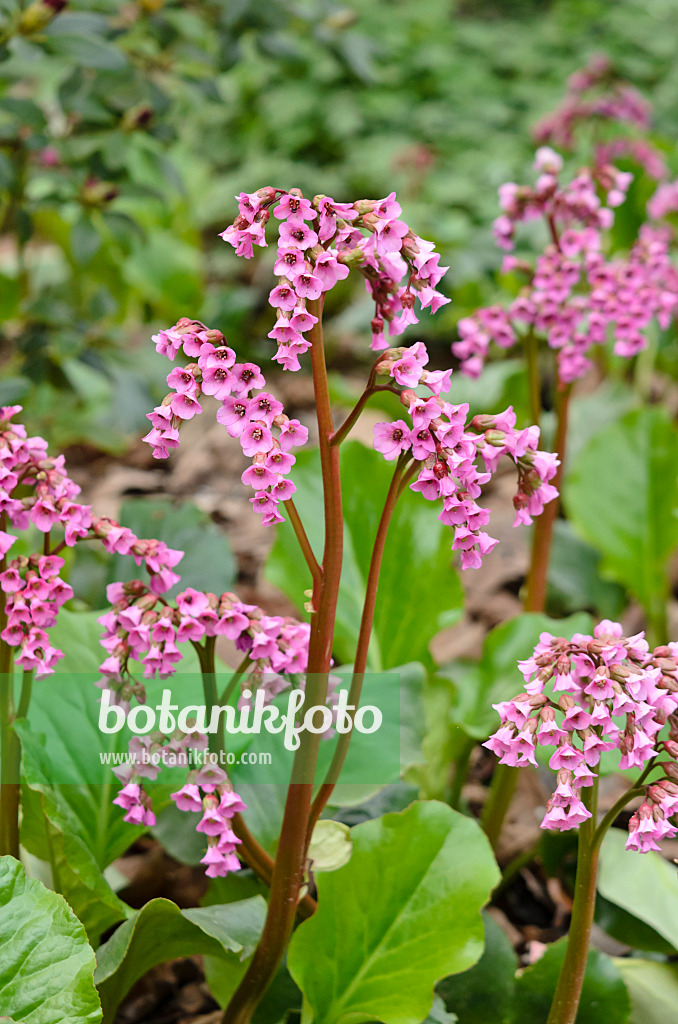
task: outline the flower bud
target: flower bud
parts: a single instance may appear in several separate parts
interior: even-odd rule
[[[35,0],[22,14],[18,23],[18,32],[22,35],[29,35],[39,32],[47,26],[57,14],[67,6],[68,0]]]

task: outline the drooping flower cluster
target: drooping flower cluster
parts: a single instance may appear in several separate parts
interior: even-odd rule
[[[191,774],[190,781],[171,796],[179,810],[190,812],[202,812],[202,817],[195,829],[207,836],[208,848],[201,862],[206,865],[206,876],[211,877],[221,877],[240,868],[240,863],[235,853],[241,841],[232,829],[232,820],[235,814],[243,813],[247,806],[233,790],[224,771],[215,765]]]
[[[188,588],[178,595],[173,606],[138,580],[124,584],[110,584],[106,593],[113,608],[98,620],[106,627],[101,642],[108,655],[100,666],[103,677],[97,685],[112,692],[119,703],[127,707],[133,696],[142,704],[147,699],[143,682],[134,678],[132,660],[143,664],[145,678],[166,678],[176,672],[183,656],[178,644],[188,641],[200,646],[208,637],[226,636],[245,657],[238,671],[242,694],[238,703],[241,713],[251,706],[253,691],[263,692],[265,704],[290,686],[290,677],[295,676],[295,684],[303,690],[308,657],[310,625],[290,618],[265,615],[259,608],[241,602],[232,592],[218,596]],[[156,823],[151,798],[143,789],[144,779],[155,780],[163,766],[191,765],[190,751],[206,752],[208,744],[206,729],[211,726],[205,715],[184,723],[189,731],[176,727],[169,736],[159,733],[134,737],[130,742],[127,764],[113,769],[123,786],[113,802],[126,809],[125,821],[150,827]],[[208,849],[202,860],[210,877],[217,877],[240,868],[235,849],[240,841],[232,830],[230,819],[245,808],[219,765],[204,759],[201,767],[189,770],[187,783],[171,797],[181,810],[205,812],[196,828],[208,837]],[[335,703],[336,680],[330,680],[329,704]]]
[[[287,476],[296,460],[290,449],[305,444],[308,438],[308,430],[297,419],[289,419],[284,413],[282,404],[270,393],[260,390],[265,387],[265,380],[259,366],[253,363],[237,364],[234,351],[228,347],[221,332],[182,317],[175,326],[154,336],[157,351],[174,361],[180,352],[195,361],[169,372],[167,383],[174,390],[148,416],[153,428],[144,438],[152,447],[154,458],[168,458],[170,448],[178,447],[180,423],[202,412],[201,394],[211,395],[222,403],[215,416],[231,436],[239,439],[244,454],[252,460],[252,464],[242,475],[242,482],[255,489],[255,495],[251,500],[255,511],[262,516],[262,525],[267,526],[284,521],[278,510],[279,503],[289,499],[297,488]]]
[[[518,490],[514,500],[516,515],[514,525],[529,524],[558,493],[549,482],[556,473],[559,462],[555,455],[538,451],[539,429],[536,425],[521,431],[515,430],[516,418],[511,407],[499,416],[477,416],[467,424],[468,404],[454,406],[440,395],[449,390],[451,371],[429,373],[424,369],[429,355],[421,342],[412,347],[388,350],[375,365],[376,374],[393,378],[396,383],[407,386],[400,394],[401,401],[411,418],[411,425],[403,420],[375,424],[373,446],[390,462],[405,452],[420,464],[416,480],[409,486],[430,501],[441,499],[444,507],[437,518],[454,529],[453,550],[460,552],[462,569],[479,567],[483,558],[498,542],[481,529],[489,523],[490,511],[478,505],[476,500],[504,454],[512,457],[518,469]],[[427,398],[420,397],[412,388],[423,383],[434,394]],[[480,456],[485,464],[483,473],[476,464]]]
[[[244,811],[246,806],[233,790],[225,770],[204,755],[208,745],[207,736],[195,730],[186,734],[177,728],[170,737],[159,734],[136,736],[129,743],[129,761],[124,765],[115,767],[113,771],[123,785],[112,802],[125,809],[124,821],[149,828],[156,824],[151,797],[143,788],[144,780],[155,781],[163,767],[191,764],[190,753],[196,751],[203,755],[202,766],[190,770],[186,784],[170,796],[181,811],[203,812],[203,817],[195,828],[207,837],[208,847],[202,862],[206,867],[206,875],[210,877],[223,876],[240,868],[240,863],[235,855],[236,848],[240,841],[231,828],[231,820],[234,814]]]
[[[532,266],[509,255],[504,267],[529,274],[530,282],[506,309],[493,305],[459,321],[460,340],[451,346],[467,376],[479,376],[492,341],[506,349],[530,334],[545,336],[550,347],[556,351],[560,379],[567,383],[582,377],[592,365],[588,355],[591,346],[604,343],[612,334],[615,354],[628,358],[635,355],[647,345],[646,330],[655,317],[660,325],[667,328],[678,307],[678,276],[669,255],[670,234],[664,229],[644,224],[627,258],[607,259],[602,250],[602,230],[612,222],[612,210],[599,202],[593,178],[583,171],[575,181],[561,187],[557,176],[563,164],[552,150],[541,150],[537,155],[537,166],[542,172],[535,190],[502,185],[502,202],[505,212],[495,224],[505,247],[512,247],[514,226],[519,221],[543,216],[553,239]],[[621,203],[630,178],[608,167],[605,184],[609,204]]]
[[[156,540],[140,540],[130,531],[109,518],[93,516],[90,507],[76,502],[80,489],[67,475],[63,455],[55,458],[48,456],[46,441],[39,437],[28,437],[25,427],[12,421],[21,406],[0,408],[0,513],[3,519],[0,534],[0,556],[2,560],[0,587],[4,595],[5,623],[0,636],[4,642],[18,650],[14,660],[25,670],[35,670],[37,678],[52,673],[62,653],[50,643],[47,631],[55,624],[59,608],[73,596],[73,591],[60,574],[65,564],[58,552],[86,538],[99,539],[108,551],[133,555],[138,565],[144,562],[151,576],[150,587],[157,594],[169,589],[179,578],[172,570],[182,555]],[[7,560],[7,555],[17,538],[7,530],[26,531],[31,525],[44,535],[43,552]]]
[[[394,193],[381,200],[361,200],[354,203],[339,203],[321,194],[308,201],[298,189],[286,190],[265,187],[252,194],[240,193],[238,218],[220,235],[234,246],[237,254],[251,258],[253,244],[266,246],[265,229],[273,206],[273,216],[280,221],[277,255],[274,271],[281,281],[270,293],[269,300],[277,315],[277,321],[269,336],[279,344],[275,359],[286,369],[300,369],[298,358],[310,348],[311,342],[305,335],[318,320],[307,308],[307,300],[316,300],[348,275],[349,267],[355,267],[364,275],[367,290],[376,303],[372,323],[372,349],[378,351],[389,347],[383,333],[386,322],[390,337],[399,335],[410,325],[419,322],[414,309],[417,298],[421,309],[430,308],[432,313],[449,300],[435,289],[447,268],[439,266],[440,256],[434,252],[433,244],[417,236],[400,218],[402,211]]]
[[[594,636],[575,634],[571,641],[543,633],[531,657],[519,664],[525,679],[525,690],[515,698],[495,705],[503,724],[484,745],[498,756],[501,763],[514,766],[537,765],[537,747],[554,747],[547,764],[557,773],[557,787],[547,805],[542,828],[565,831],[576,827],[592,815],[582,801],[581,789],[594,783],[602,752],[617,750],[620,755],[617,767],[659,770],[659,777],[646,783],[646,799],[630,821],[627,848],[643,852],[657,848],[658,840],[678,834],[670,820],[678,809],[678,643],[650,650],[643,633],[626,639],[620,624],[604,620],[594,630]]]
[[[223,636],[234,642],[237,649],[247,656],[250,669],[246,677],[247,686],[264,689],[270,698],[288,685],[282,674],[303,673],[306,668],[310,626],[292,618],[265,615],[258,607],[241,602],[235,594],[227,592],[219,596],[188,588],[177,596],[175,607],[156,596],[139,580],[126,584],[114,583],[106,591],[113,608],[99,619],[106,630],[101,641],[108,655],[99,668],[106,678],[105,685],[118,692],[124,701],[133,694],[143,699],[143,688],[133,679],[129,662],[136,661],[143,665],[145,678],[166,678],[175,673],[183,656],[177,644],[187,641],[199,643],[206,637]]]

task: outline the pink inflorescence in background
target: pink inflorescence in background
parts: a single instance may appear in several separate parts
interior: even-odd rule
[[[570,641],[544,632],[531,657],[518,664],[525,678],[524,693],[494,706],[503,724],[484,745],[498,756],[500,763],[515,766],[536,765],[538,747],[554,748],[547,763],[557,774],[557,787],[547,805],[542,828],[564,831],[575,828],[592,815],[581,800],[582,788],[593,784],[602,753],[618,751],[617,769],[657,769],[659,776],[646,784],[645,800],[630,821],[627,848],[643,852],[656,848],[660,839],[678,834],[671,820],[678,808],[678,643],[650,650],[643,633],[624,638],[621,625],[605,620],[595,627],[593,636],[577,634]]]
[[[510,254],[504,261],[504,269],[527,275],[529,282],[507,308],[496,305],[482,309],[458,322],[460,340],[452,345],[453,352],[461,361],[461,370],[476,378],[482,370],[491,342],[506,350],[532,334],[545,336],[549,346],[556,351],[560,381],[567,384],[583,376],[591,367],[590,348],[605,343],[610,333],[614,339],[614,354],[629,358],[647,346],[646,329],[655,318],[662,328],[668,327],[678,308],[678,276],[669,256],[671,233],[664,225],[643,224],[627,258],[608,258],[603,252],[603,234],[613,223],[613,207],[622,204],[632,176],[609,165],[599,166],[593,172],[585,169],[564,185],[560,180],[562,158],[546,146],[537,152],[535,167],[540,174],[534,187],[505,184],[500,189],[501,216],[494,222],[498,244],[506,249],[513,249],[516,224],[537,219],[544,221],[550,240],[533,265]],[[598,189],[605,193],[607,206],[599,198]]]

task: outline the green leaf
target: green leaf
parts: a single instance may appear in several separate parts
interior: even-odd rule
[[[28,879],[20,863],[9,856],[0,859],[0,1008],[16,1021],[26,1024],[94,1024],[101,1020],[101,1010],[92,978],[95,961],[94,954],[87,941],[84,929],[62,897],[45,888],[40,881]]]
[[[352,830],[353,854],[348,864],[340,870],[317,876],[319,907],[314,917],[300,925],[293,938],[288,955],[289,970],[311,1008],[315,1024],[339,1024],[378,1020],[390,1024],[420,1024],[432,1006],[434,983],[441,977],[468,968],[482,953],[483,930],[480,910],[499,877],[491,850],[477,823],[436,802],[416,802],[409,809],[358,825]]]
[[[480,414],[498,414],[511,405],[516,413],[518,425],[530,423],[528,382],[523,359],[507,359],[489,363],[484,368],[482,374],[476,379],[465,376],[461,373],[455,373],[452,378],[450,391],[442,397],[455,405],[469,403],[469,416]]]
[[[605,898],[646,923],[678,950],[678,874],[675,866],[658,853],[652,851],[642,855],[625,849],[626,834],[623,830],[611,828],[602,842],[597,886],[599,891]]]
[[[631,1003],[631,1014],[628,1024],[675,1024],[678,1001],[678,964],[660,963],[637,958],[616,958],[614,962],[621,974],[628,990]]]
[[[59,785],[58,803],[62,808],[66,801],[79,823],[80,835],[85,839],[98,865],[103,868],[124,852],[144,830],[123,821],[124,811],[111,803],[118,784],[109,766],[101,763],[100,753],[126,751],[129,737],[127,731],[105,735],[98,728],[99,694],[93,684],[100,675],[98,668],[101,658],[99,612],[72,612],[61,608],[57,624],[50,632],[51,642],[66,653],[55,675],[34,682],[30,716],[32,733],[45,737],[45,753],[39,757],[42,774],[41,784]],[[33,848],[38,841],[27,836],[27,840]]]
[[[71,230],[71,251],[74,261],[82,266],[86,265],[100,248],[101,238],[90,218],[84,215],[76,221]]]
[[[12,319],[19,313],[19,304],[21,300],[21,283],[19,279],[2,274],[0,278],[0,316],[3,321]],[[2,390],[3,405],[5,396],[8,395],[10,403],[23,396],[28,389],[29,383],[27,378],[19,376],[9,377],[5,375],[2,384]]]
[[[435,987],[448,1011],[454,1011],[462,1024],[486,1024],[490,1020],[495,1024],[508,1024],[514,993],[517,962],[515,951],[505,934],[489,913],[484,913],[485,937],[485,949],[480,960],[468,970],[444,979]]]
[[[427,644],[438,629],[457,620],[464,600],[458,576],[452,567],[451,532],[439,522],[429,503],[407,488],[398,502],[388,533],[382,564],[368,668],[376,670],[415,661],[431,662]],[[341,449],[342,480],[344,499],[344,559],[335,636],[335,651],[340,661],[351,662],[354,656],[372,547],[393,469],[375,452],[356,442],[347,442]],[[321,556],[323,540],[322,484],[317,451],[300,451],[292,474],[298,489],[294,499],[317,558]],[[291,525],[287,522],[279,528],[266,568],[266,576],[301,609],[306,601],[304,592],[310,585],[310,575],[300,565],[301,556]]]
[[[589,952],[579,1008],[574,1024],[628,1024],[630,1011],[630,1000],[625,984],[615,963],[605,954],[593,949]],[[523,971],[516,979],[516,994],[511,1024],[545,1024],[547,1019],[565,953],[567,941],[566,937],[547,947],[542,958],[533,966]]]
[[[66,57],[84,67],[104,71],[117,71],[127,67],[127,59],[124,51],[113,46],[94,36],[70,34],[64,33],[49,35],[49,46],[53,53]]]
[[[131,913],[130,908],[117,897],[106,880],[91,846],[96,834],[92,818],[80,820],[66,798],[63,787],[49,785],[50,764],[45,749],[25,721],[17,721],[15,727],[21,742],[25,783],[22,827],[21,840],[24,847],[36,856],[44,858],[48,850],[54,886],[63,895],[86,929],[90,942],[96,946],[102,933]],[[82,807],[82,802],[75,802],[76,807]]]
[[[473,738],[484,739],[498,726],[498,717],[491,705],[519,694],[525,683],[517,665],[517,661],[529,657],[542,632],[547,631],[554,635],[569,638],[576,632],[590,633],[593,625],[590,616],[585,613],[579,613],[562,620],[552,619],[541,613],[525,613],[494,628],[485,639],[482,657],[477,667],[460,663],[440,671],[438,675],[449,676],[457,685],[457,692],[452,711],[452,720],[458,724]]]
[[[667,560],[678,544],[678,432],[663,407],[652,407],[632,412],[595,435],[584,448],[567,475],[564,498],[568,514],[581,536],[603,555],[602,569],[614,579],[626,586],[650,612],[664,603],[668,590],[666,571]]]
[[[104,1024],[111,1024],[119,1003],[134,983],[156,964],[175,958],[202,954],[229,960],[236,954],[243,960],[251,954],[261,932],[265,916],[265,902],[262,897],[256,896],[249,899],[224,905],[181,910],[168,899],[155,899],[144,905],[131,919],[124,923],[98,951],[94,979],[99,992],[104,1013]]]
[[[563,519],[557,519],[554,524],[553,538],[548,573],[549,595],[549,607],[556,607],[564,613],[585,609],[598,613],[600,617],[617,620],[626,606],[626,592],[619,584],[601,578],[599,567],[601,556],[596,550],[575,535],[569,522]]]

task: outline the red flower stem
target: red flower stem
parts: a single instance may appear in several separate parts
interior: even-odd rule
[[[313,802],[308,827],[308,841],[310,841],[314,827],[331,794],[338,779],[346,757],[352,733],[352,726],[359,703],[365,674],[377,596],[379,577],[387,533],[402,486],[411,478],[418,466],[416,462],[404,473],[409,456],[401,454],[395,469],[387,495],[377,531],[371,557],[353,672],[349,692],[348,703],[354,710],[346,712],[351,720],[351,730],[338,736],[336,748],[326,776]]]
[[[335,446],[340,445],[355,424],[367,402],[372,395],[379,392],[390,392],[400,397],[400,391],[389,385],[374,385],[368,381],[368,383],[364,391],[340,428],[334,433],[330,439],[330,445]],[[370,377],[370,382],[374,374],[374,370]]]
[[[540,612],[544,610],[546,600],[548,569],[554,524],[559,510],[560,499],[556,498],[547,504],[535,523],[531,561],[527,581],[527,592],[524,606],[526,611]],[[565,460],[569,404],[572,386],[568,384],[563,387],[559,386],[556,395],[556,412],[557,422],[554,448],[559,458],[560,462],[552,482],[560,494],[562,484]]]
[[[262,935],[245,974],[229,1003],[222,1018],[223,1024],[250,1024],[254,1011],[274,977],[288,944],[298,906],[306,856],[307,832],[320,736],[304,730],[300,737],[300,745],[295,755],[272,878],[269,905]],[[324,705],[326,701],[343,552],[343,525],[339,455],[339,448],[329,444],[334,429],[331,411],[322,332],[322,300],[308,302],[308,311],[319,319],[309,332],[324,495],[325,542],[321,572],[313,590],[311,629],[305,699],[300,715],[310,706]]]
[[[310,570],[314,587],[320,582],[321,569],[316,559],[295,505],[291,498],[283,503],[287,509],[293,528],[307,565]]]

